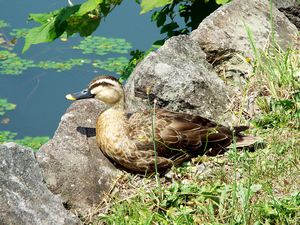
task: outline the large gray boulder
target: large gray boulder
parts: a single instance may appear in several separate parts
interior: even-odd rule
[[[228,106],[229,102],[228,97],[230,93],[223,81],[217,75],[213,70],[210,64],[206,60],[206,54],[201,50],[200,46],[187,35],[182,35],[171,38],[161,47],[155,52],[150,53],[143,61],[139,63],[129,78],[125,87],[129,111],[135,111],[142,108],[148,107],[149,103],[148,98],[157,100],[157,106],[166,108],[170,110],[184,112],[194,114],[198,114],[204,117],[222,122],[231,120],[224,114]]]
[[[233,77],[238,81],[234,84],[237,86],[241,75],[246,75],[251,71],[252,67],[244,57],[255,57],[251,44],[253,40],[255,48],[264,50],[272,44],[272,27],[270,19],[270,4],[268,0],[234,0],[229,3],[221,7],[201,22],[198,28],[191,33],[191,38],[199,43],[201,47],[207,55],[208,61],[212,64],[219,75],[226,77]],[[283,50],[296,45],[297,41],[296,37],[298,32],[296,27],[289,21],[283,13],[273,6],[272,9],[272,15],[274,36],[276,41]],[[253,39],[250,41],[249,32]]]
[[[191,38],[199,43],[201,47],[206,53],[215,55],[215,52],[221,53],[225,50],[228,52],[232,51],[242,53],[243,56],[253,56],[250,39],[247,32],[247,28],[251,32],[256,46],[257,48],[264,49],[271,43],[272,33],[272,26],[270,22],[270,5],[268,0],[254,0],[250,1],[246,0],[233,0],[233,1],[221,7],[201,22],[198,28],[191,33]],[[275,7],[272,7],[272,16],[274,28],[274,36],[280,47],[285,49],[295,44],[298,31],[296,27]]]
[[[44,183],[40,168],[34,157],[33,151],[29,148],[18,145],[14,143],[9,143],[0,145],[0,224],[8,224],[49,225],[60,225],[64,224],[68,225],[75,224],[81,224],[80,220],[73,215],[64,208],[61,200],[50,192]]]
[[[158,107],[164,107],[176,111],[198,114],[225,124],[231,123],[235,120],[228,114],[224,113],[230,105],[239,105],[238,95],[246,81],[246,77],[252,70],[252,66],[246,57],[254,57],[249,36],[251,32],[256,49],[265,49],[271,43],[272,31],[270,20],[270,6],[268,0],[255,0],[251,1],[241,0],[235,0],[221,7],[209,16],[188,36],[181,36],[170,38],[160,49],[150,54],[135,68],[126,85],[127,99],[129,111],[135,111],[148,106],[148,98],[156,98],[158,102]],[[297,28],[274,6],[272,12],[274,27],[274,36],[280,47],[284,49],[296,45]],[[253,111],[252,97],[248,96],[247,110]],[[216,75],[227,80],[227,85]]]
[[[297,46],[297,36],[298,32],[296,27],[287,19],[288,18],[273,5],[272,10],[268,0],[234,0],[229,3],[221,7],[206,18],[200,23],[199,27],[190,34],[191,39],[197,42],[207,55],[207,59],[212,65],[216,73],[221,77],[226,78],[226,83],[236,94],[232,99],[233,107],[243,107],[243,115],[250,117],[254,116],[259,111],[255,104],[255,97],[259,94],[259,90],[254,90],[247,93],[247,96],[241,97],[244,87],[246,84],[249,76],[252,72],[252,64],[253,60],[256,56],[253,50],[252,43],[259,54],[260,49],[264,51],[269,47],[273,45],[272,41],[273,35],[276,42],[275,46],[279,45],[283,49]],[[283,6],[277,1],[277,7]],[[272,16],[273,28],[271,22],[270,17]],[[291,5],[294,1],[289,1]]]
[[[69,209],[83,216],[91,213],[92,209],[98,205],[102,200],[104,194],[111,188],[112,180],[117,176],[118,172],[112,164],[102,153],[96,144],[95,131],[96,120],[99,113],[104,110],[104,105],[99,101],[92,98],[87,100],[81,100],[74,102],[63,116],[54,136],[49,142],[42,146],[40,150],[36,153],[36,157],[43,171],[44,177],[49,189],[54,193],[60,195]]]

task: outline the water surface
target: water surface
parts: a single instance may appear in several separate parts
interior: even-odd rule
[[[6,124],[0,124],[0,130],[7,130],[19,133],[18,137],[29,136],[52,136],[57,127],[61,117],[71,102],[64,99],[65,94],[71,92],[79,90],[85,87],[93,77],[99,74],[111,74],[117,76],[117,74],[93,68],[91,65],[85,65],[80,67],[76,66],[71,71],[58,72],[52,69],[47,70],[35,68],[27,69],[20,75],[6,75],[0,74],[0,98],[6,98],[9,102],[17,104],[17,108],[13,111],[6,113],[5,117],[10,118],[10,123]],[[163,38],[159,33],[159,29],[150,20],[151,13],[143,15],[139,15],[140,7],[132,0],[124,0],[120,6],[116,7],[114,11],[102,22],[97,30],[93,35],[115,38],[123,38],[132,44],[133,49],[147,50],[155,40]],[[39,13],[51,11],[67,5],[67,1],[56,0],[50,1],[26,0],[27,1],[13,0],[0,0],[0,19],[5,21],[10,24],[10,27],[0,30],[7,36],[12,28],[25,28],[32,27],[34,23],[27,23],[26,20],[29,13]],[[20,54],[25,40],[20,39],[15,47],[13,51],[23,58],[38,61],[43,60],[64,61],[71,58],[87,58],[103,60],[115,55],[109,54],[103,57],[91,54],[87,55],[82,55],[80,51],[72,49],[71,47],[78,44],[82,38],[77,35],[67,42],[63,42],[59,40],[49,43],[34,45],[24,54]],[[73,3],[80,3],[80,1],[73,1]],[[129,58],[128,54],[124,56]]]

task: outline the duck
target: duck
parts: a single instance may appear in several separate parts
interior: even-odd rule
[[[106,157],[127,170],[139,173],[149,173],[157,171],[165,171],[185,161],[189,160],[193,157],[201,155],[216,155],[225,152],[228,146],[232,144],[235,139],[238,142],[245,137],[241,132],[247,130],[249,126],[242,126],[230,128],[217,123],[198,115],[193,115],[179,112],[175,112],[164,109],[156,109],[154,107],[128,115],[125,109],[125,93],[122,85],[115,77],[106,75],[101,75],[92,80],[86,88],[79,92],[66,95],[67,100],[79,100],[89,98],[94,98],[104,103],[108,107],[98,117],[96,124],[96,140],[98,146]]]

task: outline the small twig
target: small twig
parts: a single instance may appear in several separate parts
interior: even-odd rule
[[[68,1],[69,6],[74,6],[74,4],[70,1],[72,0],[68,0]]]
[[[150,95],[150,88],[147,88],[148,104],[151,117],[152,140],[153,144],[155,163],[154,161],[155,171],[155,175],[157,187],[160,189],[161,185],[160,184],[159,176],[157,162],[157,147],[155,137],[155,126],[156,108],[157,101],[158,100],[154,99],[153,110],[151,106]]]
[[[155,164],[155,176],[157,184],[157,185],[160,189],[160,183],[158,170],[157,161],[157,147],[155,137],[155,121],[156,113],[155,109],[156,111],[156,105],[157,101],[158,100],[154,99],[153,110],[151,114],[152,120],[152,130],[153,146],[154,150]]]

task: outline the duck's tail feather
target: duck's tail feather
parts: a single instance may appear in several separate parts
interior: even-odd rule
[[[233,147],[234,145],[238,148],[249,147],[251,148],[254,147],[255,144],[261,141],[261,139],[257,137],[250,135],[246,135],[248,136],[238,136],[236,140],[236,143],[231,145],[230,147]]]
[[[238,148],[248,147],[252,148],[255,144],[261,141],[261,139],[257,137],[250,135],[245,135],[241,133],[241,132],[245,131],[249,129],[249,126],[236,126],[238,127],[233,127],[234,130],[236,135],[236,141],[235,146]],[[228,147],[232,147],[235,145],[233,144],[232,144]]]

